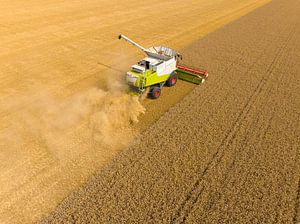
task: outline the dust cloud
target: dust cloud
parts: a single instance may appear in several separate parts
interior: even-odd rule
[[[15,113],[15,119],[11,122],[11,126],[6,133],[6,140],[10,141],[9,137],[14,136],[14,141],[18,144],[9,144],[10,146],[21,147],[29,141],[39,141],[39,145],[46,148],[52,152],[55,152],[64,148],[69,147],[67,143],[74,144],[75,141],[89,143],[90,147],[99,147],[103,146],[107,147],[122,143],[126,144],[129,141],[127,133],[132,131],[129,124],[138,122],[138,116],[146,111],[141,104],[138,97],[128,95],[124,90],[118,91],[116,86],[114,86],[107,91],[97,88],[91,89],[73,96],[66,100],[59,100],[47,93],[41,93],[21,99],[22,104],[30,102],[30,106],[23,108]],[[84,133],[76,135],[74,143],[70,137],[71,133],[75,131],[80,128]]]
[[[104,165],[119,151],[128,145],[138,134],[133,128],[132,123],[138,122],[138,116],[146,111],[145,110],[138,97],[127,94],[125,86],[115,81],[112,86],[108,86],[105,90],[95,87],[79,93],[68,98],[59,98],[48,92],[41,92],[7,100],[6,108],[2,107],[2,111],[10,108],[12,112],[6,118],[2,118],[6,123],[6,127],[0,131],[0,174],[0,199],[6,202],[0,206],[1,222],[9,222],[18,218],[13,214],[18,214],[19,219],[31,222],[52,209],[70,192],[74,190],[86,181],[90,175]]]

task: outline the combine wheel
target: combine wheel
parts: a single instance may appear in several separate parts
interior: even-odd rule
[[[151,93],[151,97],[154,99],[156,99],[160,97],[161,93],[161,88],[157,86],[154,86],[152,89]]]
[[[178,80],[177,74],[173,72],[173,74],[172,72],[169,78],[166,82],[166,86],[170,87],[175,85],[177,82],[177,78]]]

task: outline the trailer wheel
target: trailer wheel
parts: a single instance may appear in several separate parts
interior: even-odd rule
[[[177,74],[173,72],[173,74],[172,72],[169,78],[166,82],[166,86],[170,87],[175,85],[177,82],[177,78],[178,80]]]
[[[154,86],[152,89],[151,93],[151,97],[154,99],[156,99],[160,97],[161,93],[161,88],[157,86]]]

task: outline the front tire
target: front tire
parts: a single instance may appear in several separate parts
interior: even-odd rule
[[[173,72],[170,76],[166,82],[166,86],[170,87],[175,85],[176,84],[178,79],[177,74]]]
[[[155,86],[152,88],[151,95],[152,99],[156,99],[160,97],[161,93],[161,88],[157,86]]]

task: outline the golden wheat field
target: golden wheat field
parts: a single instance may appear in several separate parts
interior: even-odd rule
[[[141,2],[134,0],[119,1],[95,0],[79,1],[51,0],[5,1],[0,5],[0,77],[1,83],[0,96],[0,223],[30,223],[40,221],[44,223],[285,223],[299,222],[300,136],[300,78],[299,17],[300,5],[298,0],[227,0],[206,1],[187,0]],[[197,86],[181,81],[174,88],[164,88],[162,97],[157,100],[141,100],[126,93],[123,75],[133,63],[143,56],[141,52],[117,39],[118,33],[124,33],[146,47],[158,44],[163,44],[179,50],[184,55],[184,63],[209,70],[209,80],[203,85]]]

